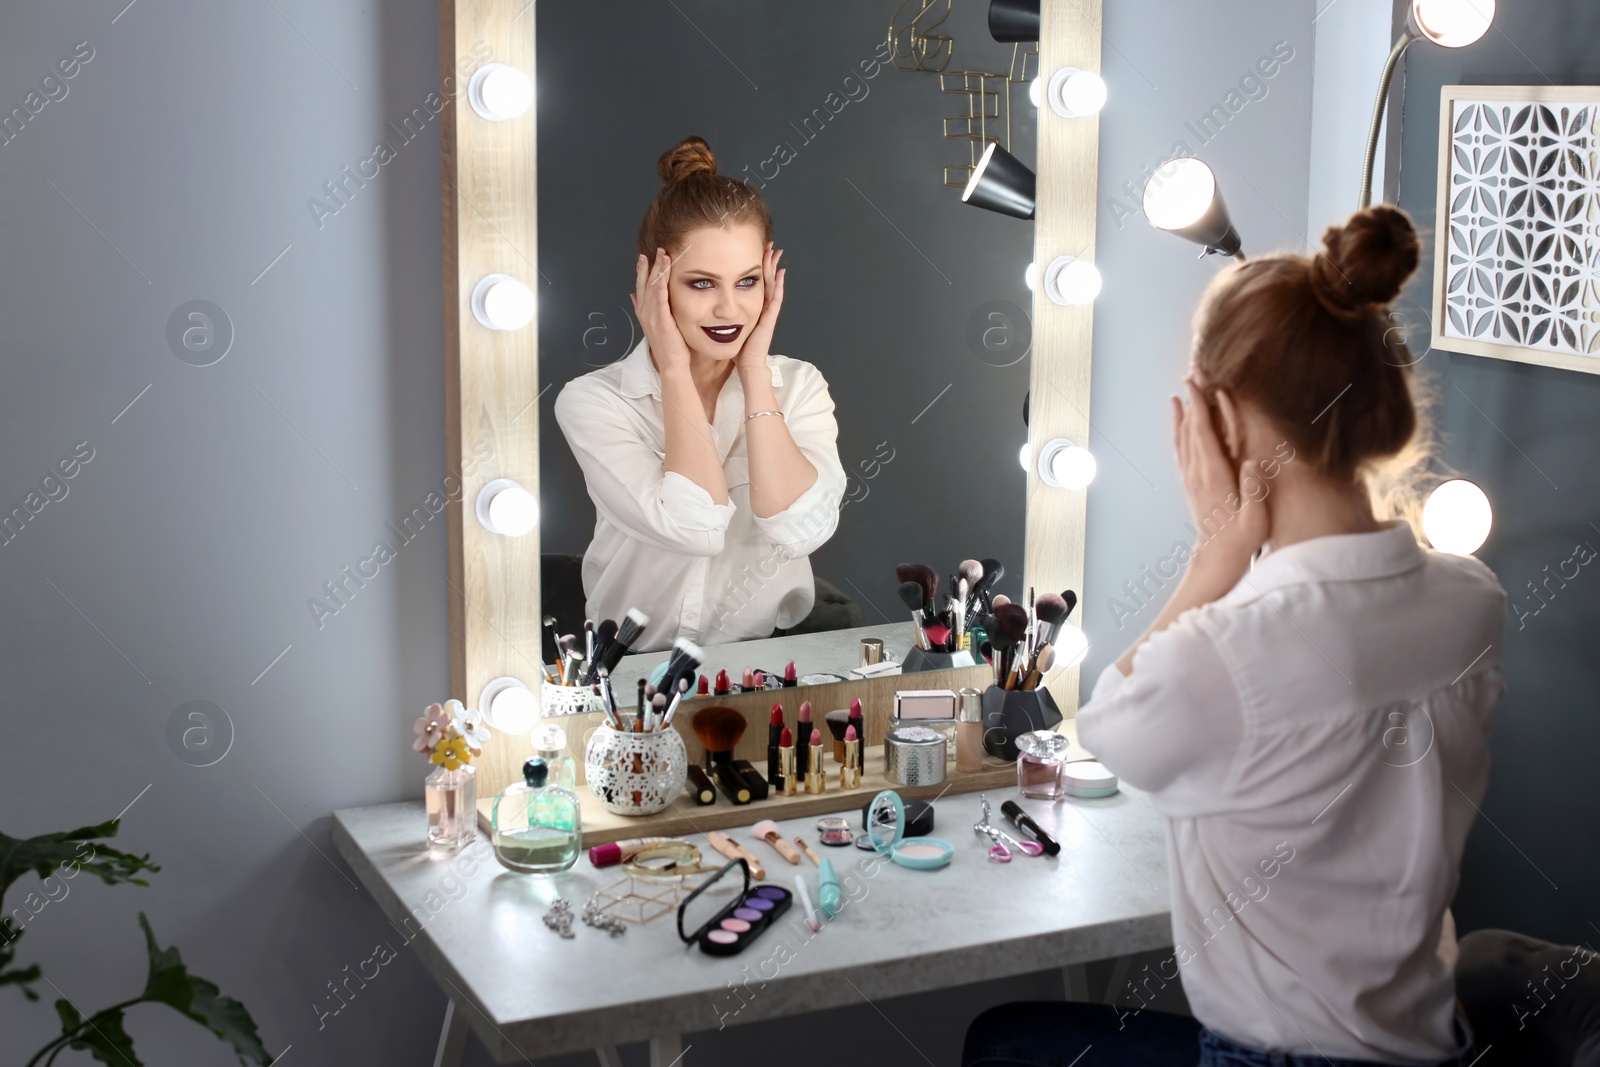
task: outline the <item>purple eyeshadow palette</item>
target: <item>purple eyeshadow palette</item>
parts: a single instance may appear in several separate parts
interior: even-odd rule
[[[790,907],[792,892],[779,886],[763,885],[752,888],[747,863],[741,858],[729,862],[712,878],[697,888],[680,905],[678,916],[678,932],[684,943],[698,943],[702,952],[715,956],[731,956],[739,954]],[[743,888],[734,900],[719,910],[691,934],[685,933],[685,918],[697,897],[736,867],[742,871]]]

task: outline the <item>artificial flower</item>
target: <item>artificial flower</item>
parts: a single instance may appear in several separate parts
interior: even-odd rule
[[[446,738],[436,747],[431,756],[431,762],[443,766],[448,770],[453,771],[470,762],[471,756],[464,739],[452,736]]]
[[[413,743],[414,750],[424,753],[430,753],[438,744],[453,719],[439,703],[433,703],[426,708],[424,714],[414,722],[413,731],[419,736]]]
[[[481,756],[483,745],[491,738],[491,733],[483,721],[482,715],[477,711],[462,707],[452,722],[452,727],[457,735],[463,739],[474,757]]]

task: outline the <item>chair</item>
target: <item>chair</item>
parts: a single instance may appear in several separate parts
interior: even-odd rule
[[[1504,1064],[1524,1067],[1600,1067],[1600,954],[1589,948],[1552,944],[1501,929],[1478,930],[1460,939],[1456,975],[1457,995],[1473,1028],[1478,1050],[1492,1049],[1482,1067]]]

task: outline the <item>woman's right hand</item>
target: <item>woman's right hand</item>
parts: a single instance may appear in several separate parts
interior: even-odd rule
[[[664,374],[671,370],[687,370],[690,360],[689,350],[672,316],[668,295],[668,284],[672,262],[665,250],[658,247],[655,263],[651,264],[644,255],[639,255],[636,266],[636,290],[632,295],[633,305],[658,372]]]

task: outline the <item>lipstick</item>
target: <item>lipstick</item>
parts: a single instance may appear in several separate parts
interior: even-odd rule
[[[800,704],[798,716],[797,772],[803,780],[810,771],[810,757],[812,726],[812,704],[808,699]]]
[[[754,674],[750,668],[746,667],[743,672],[741,680],[741,691],[749,691],[755,688]]]
[[[787,664],[784,670],[783,683],[783,688],[793,688],[797,686],[797,675],[795,662],[791,660]]]
[[[860,698],[855,698],[851,703],[848,720],[849,725],[854,727],[856,736],[861,745],[865,745],[865,735],[864,712]],[[858,758],[858,770],[862,765]]]
[[[845,760],[840,769],[840,788],[848,790],[860,789],[861,747],[853,725],[847,727],[845,737]]]
[[[823,758],[822,736],[820,731],[813,727],[810,736],[808,768],[805,778],[806,792],[812,794],[823,794],[826,790],[826,774]]]
[[[700,805],[709,805],[715,803],[716,793],[711,778],[704,769],[697,764],[690,764],[687,769],[688,788],[696,803]]]
[[[753,682],[755,687],[763,689],[766,688],[767,675],[764,671],[758,669],[753,672]]]
[[[710,694],[710,686],[707,677],[702,673],[698,679],[697,692],[698,697]]]
[[[780,736],[779,749],[780,773],[782,780],[780,792],[784,796],[795,796],[797,791],[797,783],[795,771],[795,750],[790,729],[784,725]]]
[[[731,683],[726,669],[719,669],[715,680],[714,695],[721,696],[728,695],[731,691]]]
[[[779,757],[779,748],[784,727],[784,717],[781,703],[775,702],[771,710],[769,729],[768,760],[767,782],[775,788],[782,788],[782,774]]]

